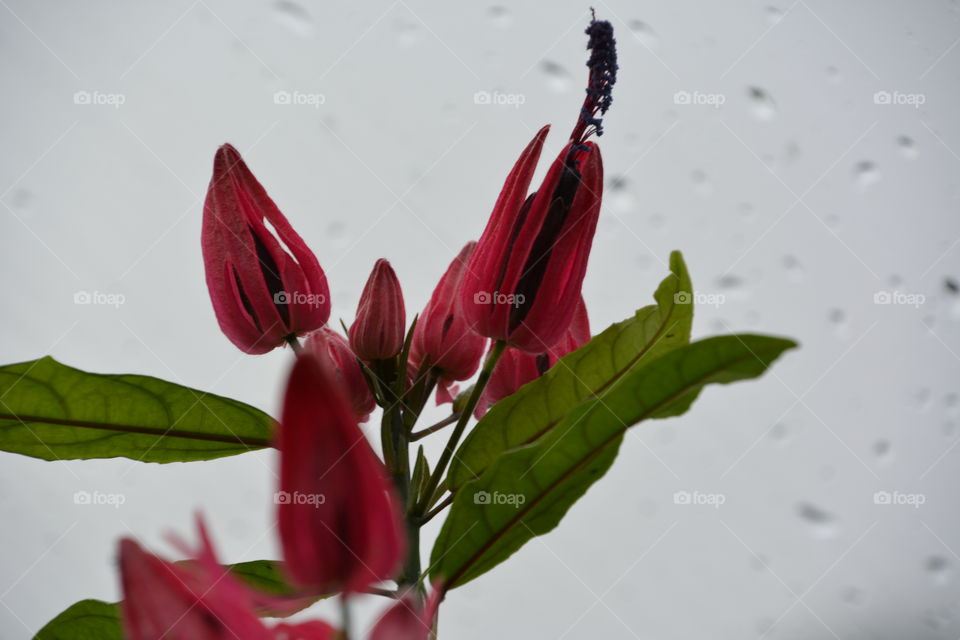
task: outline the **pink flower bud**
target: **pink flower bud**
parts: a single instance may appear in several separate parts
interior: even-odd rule
[[[432,367],[439,376],[439,397],[448,398],[450,386],[453,382],[470,378],[477,371],[487,340],[469,329],[459,305],[459,288],[467,262],[475,247],[476,242],[469,242],[451,263],[436,287],[429,302],[419,317],[413,335],[410,355],[411,375],[425,367]]]
[[[399,354],[402,350],[405,337],[405,310],[403,297],[399,281],[389,262],[384,259],[378,259],[361,295],[356,318],[349,331],[350,344],[355,354],[363,360],[368,361],[389,359]]]
[[[327,363],[305,350],[296,360],[287,385],[279,430],[280,484],[277,496],[279,534],[289,576],[297,583],[318,593],[345,592],[363,592],[373,583],[393,578],[403,556],[405,544],[399,504],[384,467],[361,432],[350,404]]]
[[[580,293],[600,209],[603,171],[599,148],[594,143],[572,141],[566,145],[550,168],[539,191],[526,195],[549,127],[543,127],[523,152],[507,179],[485,230],[467,266],[461,286],[460,306],[469,324],[481,335],[501,340],[527,353],[537,354],[546,352],[558,342],[571,322]]]
[[[330,315],[329,293],[326,277],[316,258],[277,207],[247,167],[240,155],[231,145],[225,144],[216,152],[213,173],[205,202],[201,237],[207,285],[217,319],[224,334],[242,351],[252,354],[265,353],[282,344],[288,336],[302,334],[324,326]]]
[[[425,605],[418,601],[416,597],[409,593],[399,598],[396,603],[390,606],[377,622],[371,631],[368,640],[428,640],[437,608],[439,604],[440,590],[435,590]]]
[[[347,340],[336,332],[328,328],[322,328],[308,335],[304,346],[319,358],[326,359],[329,368],[335,372],[336,376],[349,400],[353,410],[360,422],[365,422],[375,407],[375,401],[358,362]]]

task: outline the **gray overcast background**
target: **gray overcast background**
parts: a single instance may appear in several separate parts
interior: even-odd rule
[[[758,381],[707,390],[687,416],[640,426],[627,437],[616,465],[551,534],[531,542],[504,565],[449,595],[441,614],[441,638],[846,639],[957,638],[960,633],[960,519],[957,515],[960,283],[960,123],[960,8],[956,2],[597,2],[597,15],[615,24],[622,70],[602,139],[607,194],[584,290],[595,332],[649,302],[671,249],[684,250],[699,298],[694,334],[755,330],[795,337],[803,344]],[[409,314],[421,308],[445,265],[466,241],[478,236],[510,165],[539,125],[554,123],[547,156],[557,153],[578,112],[584,83],[586,3],[373,3],[213,2],[0,2],[0,134],[0,298],[3,302],[0,360],[14,363],[47,354],[88,371],[146,373],[240,399],[274,413],[290,351],[244,357],[219,333],[205,289],[199,243],[201,208],[215,147],[232,141],[323,264],[332,286],[335,318],[351,321],[362,285],[376,257],[390,258],[404,285]],[[153,465],[124,460],[54,463],[0,453],[0,638],[26,638],[67,605],[84,597],[118,598],[113,556],[117,537],[133,534],[166,553],[165,532],[193,536],[191,513],[203,509],[226,561],[277,557],[271,522],[275,455],[265,452],[208,463]],[[77,490],[123,493],[121,508],[73,504]],[[123,295],[122,306],[74,304],[77,292]],[[675,503],[681,491],[723,495],[721,507]],[[875,492],[919,502],[920,506],[875,503]],[[385,601],[373,599],[360,617],[368,622]],[[275,92],[289,92],[290,104],[275,103]]]

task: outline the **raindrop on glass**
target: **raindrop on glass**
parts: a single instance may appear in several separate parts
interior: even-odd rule
[[[949,563],[945,556],[938,555],[932,555],[927,558],[925,562],[925,568],[932,576],[935,582],[939,584],[945,584],[948,580],[948,575]]]
[[[486,13],[488,17],[496,28],[505,29],[511,27],[513,24],[513,19],[509,11],[505,6],[491,6]]]
[[[694,184],[695,192],[702,197],[708,197],[713,193],[714,188],[707,175],[703,170],[698,169],[691,172],[691,179]]]
[[[834,516],[817,506],[810,503],[801,503],[797,505],[797,515],[810,526],[812,535],[817,538],[830,538],[835,536],[836,532],[836,522]]]
[[[750,110],[754,117],[762,121],[770,121],[776,116],[777,112],[776,104],[768,93],[759,87],[748,87],[748,94],[751,104]]]
[[[888,440],[880,439],[873,444],[873,452],[881,463],[889,463],[893,457],[891,444]]]
[[[773,25],[779,23],[782,19],[784,15],[782,10],[777,7],[773,6],[767,6],[765,9],[766,16],[768,24]]]
[[[803,282],[805,275],[805,271],[797,258],[792,255],[787,255],[783,257],[782,262],[784,268],[789,282],[796,284]]]
[[[551,89],[556,92],[565,92],[570,90],[572,83],[572,78],[565,68],[555,62],[548,60],[543,60],[540,64],[540,69],[548,77],[548,84]]]
[[[916,143],[913,139],[905,135],[902,135],[897,137],[897,144],[901,154],[907,159],[911,160],[917,158],[919,154]]]
[[[274,5],[274,20],[289,30],[296,35],[303,37],[311,36],[314,32],[314,27],[311,16],[303,6],[289,0],[278,0]]]
[[[828,81],[834,84],[839,84],[842,79],[839,69],[835,66],[832,65],[827,67],[826,72]]]
[[[856,164],[854,168],[854,174],[857,183],[860,188],[866,188],[878,182],[880,178],[880,174],[876,164],[870,161],[861,161]]]
[[[629,25],[630,29],[636,39],[640,41],[645,46],[650,49],[654,49],[658,47],[660,42],[659,37],[649,25],[642,21],[638,20],[630,20]]]

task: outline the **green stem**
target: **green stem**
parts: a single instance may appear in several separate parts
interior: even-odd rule
[[[339,601],[340,601],[341,623],[341,638],[344,640],[349,640],[351,636],[350,630],[351,626],[351,614],[348,599],[346,595],[341,595]]]
[[[494,344],[482,368],[472,392],[449,439],[425,490],[422,495],[422,499],[414,510],[413,515],[418,518],[422,518],[430,506],[430,501],[441,481],[448,465],[487,383],[506,346],[506,341],[498,340]]]
[[[433,433],[442,429],[458,420],[460,416],[460,414],[456,412],[446,418],[429,427],[423,429],[410,434],[410,441],[416,441]]]
[[[285,340],[291,347],[295,353],[295,354],[299,354],[303,348],[299,340],[295,334],[291,334],[286,336]]]

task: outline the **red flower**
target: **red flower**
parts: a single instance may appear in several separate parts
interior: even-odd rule
[[[175,564],[143,550],[137,542],[128,538],[121,539],[119,547],[120,571],[124,598],[120,608],[126,637],[133,640],[222,640],[228,638],[242,638],[252,640],[270,640],[274,636],[254,613],[259,601],[253,592],[238,582],[217,561],[205,528],[200,521],[201,547],[195,562],[186,564]]]
[[[207,285],[218,321],[223,332],[242,351],[252,354],[265,353],[282,344],[288,336],[301,334],[321,327],[327,322],[330,312],[328,284],[318,261],[249,170],[238,152],[228,143],[216,152],[213,173],[205,203],[201,238]]]
[[[585,305],[581,296],[577,304],[573,320],[565,333],[557,344],[550,351],[535,355],[523,352],[513,348],[506,349],[494,370],[474,411],[475,418],[481,418],[493,404],[517,391],[524,385],[542,375],[566,354],[577,349],[590,340],[589,322]]]
[[[590,71],[586,98],[569,141],[551,166],[539,190],[527,194],[549,127],[542,128],[523,152],[508,176],[485,229],[467,267],[461,289],[460,304],[469,324],[479,333],[532,354],[544,353],[556,344],[570,324],[584,276],[601,204],[603,172],[599,147],[586,139],[594,133],[602,135],[602,123],[598,116],[606,112],[612,102],[611,89],[616,80],[617,63],[613,30],[609,23],[593,20],[587,30],[592,54],[587,64]]]
[[[409,593],[399,598],[380,618],[371,631],[368,640],[426,640],[430,637],[430,633],[436,611],[442,591],[435,589],[425,606]]]
[[[278,519],[280,538],[288,572],[294,581],[319,593],[344,592],[363,592],[373,583],[393,578],[405,547],[399,506],[385,469],[358,427],[357,420],[333,373],[323,361],[305,350],[297,359],[289,378],[282,411],[278,447],[281,455]]]
[[[470,378],[476,371],[483,355],[486,339],[470,330],[458,304],[459,289],[467,263],[477,243],[471,242],[465,246],[451,263],[436,287],[429,302],[420,315],[413,333],[410,357],[411,373],[415,374],[423,368],[432,367],[439,377],[438,398],[449,401],[449,387],[453,382]]]
[[[358,362],[346,339],[329,328],[323,328],[309,334],[305,343],[306,348],[310,350],[319,358],[326,359],[330,369],[334,370],[337,378],[350,401],[353,410],[360,422],[365,422],[375,407],[375,401]]]
[[[368,361],[389,359],[399,354],[403,347],[405,336],[405,310],[403,296],[398,279],[389,262],[384,259],[378,259],[361,295],[356,318],[349,331],[350,344],[355,354],[363,360]]]

